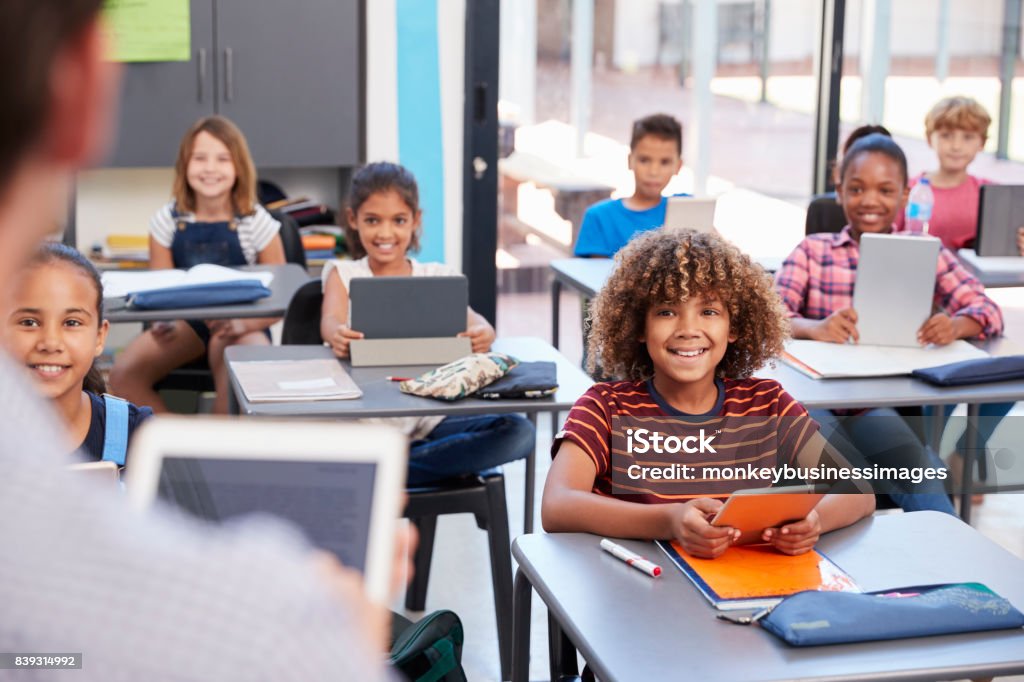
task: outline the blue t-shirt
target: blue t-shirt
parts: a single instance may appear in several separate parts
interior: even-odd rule
[[[86,391],[89,396],[92,410],[90,427],[88,433],[78,449],[90,459],[99,462],[102,458],[105,441],[106,417],[106,407],[103,397]],[[135,430],[146,419],[154,415],[150,407],[138,407],[133,404],[128,403],[128,428],[129,444]]]
[[[635,234],[662,226],[666,217],[667,197],[662,197],[658,205],[646,210],[636,211],[628,208],[622,199],[607,199],[591,206],[585,213],[573,254],[578,257],[597,256],[610,258],[626,244]]]

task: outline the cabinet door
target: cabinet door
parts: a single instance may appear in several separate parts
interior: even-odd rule
[[[130,63],[124,65],[119,125],[117,129],[115,149],[107,166],[169,166],[174,164],[181,137],[196,119],[214,113],[214,98],[213,0],[191,0],[191,59],[187,62],[162,62]]]
[[[356,165],[362,161],[362,83],[363,57],[360,45],[363,0],[290,0],[286,2],[254,2],[250,0],[216,0],[217,23],[218,111],[236,122],[245,134],[257,166],[327,166]]]

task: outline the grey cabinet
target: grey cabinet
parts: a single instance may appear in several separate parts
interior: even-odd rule
[[[245,134],[258,167],[352,166],[361,163],[363,154],[363,101],[362,0],[191,0],[191,61],[125,64],[120,120],[115,151],[108,166],[167,166],[173,164],[179,140],[190,124],[201,116],[218,113],[233,119]]]

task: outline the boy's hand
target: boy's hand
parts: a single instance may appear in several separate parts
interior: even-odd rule
[[[815,340],[834,343],[846,343],[851,337],[854,343],[859,342],[859,334],[856,327],[857,315],[853,308],[846,308],[836,311],[818,323],[811,337]]]
[[[924,323],[918,332],[917,337],[918,342],[922,345],[933,344],[941,346],[949,344],[958,338],[957,333],[953,319],[944,313],[936,313]]]
[[[1018,251],[1021,256],[1024,256],[1024,226],[1020,226],[1017,231],[1017,245]]]
[[[695,556],[705,558],[715,558],[724,553],[740,534],[739,530],[728,527],[712,526],[708,521],[724,506],[721,501],[709,498],[699,498],[683,504],[668,505],[671,536],[689,553]]]
[[[337,357],[342,358],[348,358],[350,354],[350,344],[352,340],[362,339],[364,334],[351,329],[346,325],[339,325],[327,342]]]
[[[458,334],[459,337],[465,337],[471,339],[471,348],[473,353],[487,352],[490,348],[495,338],[495,333],[492,327],[483,324],[470,327],[464,332]]]
[[[812,510],[805,519],[776,528],[770,528],[765,530],[762,535],[763,540],[773,545],[778,551],[790,555],[797,555],[805,553],[813,549],[821,533],[820,518],[816,510]]]

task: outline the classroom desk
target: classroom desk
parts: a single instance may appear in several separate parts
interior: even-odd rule
[[[776,379],[798,401],[809,409],[867,408],[957,404],[966,402],[968,419],[978,419],[981,404],[1024,401],[1024,380],[1018,380],[954,387],[938,387],[907,376],[839,379],[813,379],[779,360],[775,369],[767,366],[754,373],[756,377]],[[975,444],[970,437],[963,459],[961,502],[961,518],[966,522],[970,521]],[[1012,354],[1020,350],[1011,339],[1000,338],[985,342],[981,347],[992,355]]]
[[[987,288],[1013,287],[1024,286],[1024,258],[1019,257],[997,258],[979,257],[973,249],[960,249],[957,254],[964,266]]]
[[[112,323],[139,322],[185,319],[205,320],[214,319],[227,319],[283,316],[295,291],[311,279],[304,268],[296,264],[288,263],[283,265],[265,265],[245,266],[239,269],[245,271],[270,271],[274,273],[274,277],[269,287],[272,293],[269,297],[250,303],[219,306],[162,310],[125,310],[123,298],[104,299],[105,316]]]
[[[614,260],[605,258],[570,258],[551,261],[550,268],[553,276],[551,288],[552,304],[552,343],[555,348],[559,348],[560,319],[560,297],[563,286],[569,287],[584,297],[591,298],[601,289],[608,278],[614,265]],[[783,259],[779,257],[764,256],[753,258],[769,272],[774,272],[781,266]]]
[[[494,350],[506,353],[524,361],[555,361],[559,390],[549,398],[488,400],[468,398],[452,402],[441,401],[400,393],[397,383],[386,380],[388,375],[417,376],[433,368],[428,366],[384,367],[365,367],[353,368],[347,359],[339,361],[364,393],[361,398],[350,400],[263,403],[250,403],[241,391],[232,364],[252,360],[289,360],[334,357],[330,349],[324,346],[231,346],[226,351],[231,388],[229,403],[232,412],[248,415],[273,417],[346,418],[487,414],[502,413],[525,413],[535,422],[537,412],[567,411],[593,383],[589,377],[543,340],[529,337],[516,337],[496,340]],[[533,452],[527,459],[524,528],[531,533],[533,523],[535,456]]]
[[[530,609],[531,587],[548,607],[553,681],[564,660],[574,667],[576,648],[601,681],[687,679],[712,681],[757,680],[926,680],[986,677],[1024,672],[1024,629],[806,648],[791,647],[755,626],[739,626],[715,619],[715,609],[651,542],[621,541],[623,545],[658,562],[665,572],[654,580],[599,549],[599,536],[584,534],[523,535],[513,542],[513,555],[519,566],[515,582],[512,680],[525,682],[529,665]],[[1024,610],[1024,562],[953,517],[933,511],[868,517],[853,526],[824,535],[817,547],[851,575],[864,591],[949,582],[981,582]]]

